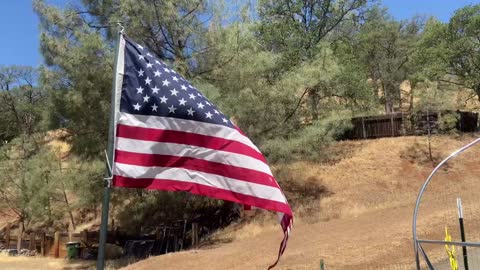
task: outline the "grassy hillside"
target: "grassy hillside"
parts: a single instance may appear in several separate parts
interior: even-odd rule
[[[290,179],[300,185],[308,180],[311,185],[326,187],[325,195],[295,207],[296,219],[291,240],[278,269],[318,269],[320,259],[324,259],[328,269],[410,269],[414,262],[411,226],[413,209],[418,191],[433,167],[433,163],[437,162],[457,148],[474,139],[471,135],[460,136],[435,136],[432,141],[434,162],[429,161],[426,137],[406,137],[337,143],[335,150],[342,153],[342,159],[322,164],[303,162],[293,163],[282,169],[290,172]],[[163,269],[264,269],[274,260],[281,237],[280,229],[271,216],[255,215],[218,233],[199,249],[150,258],[125,268],[138,270],[158,268]],[[454,240],[458,239],[455,200],[457,196],[462,197],[466,211],[467,228],[470,240],[480,237],[473,225],[477,224],[480,208],[474,195],[478,187],[478,156],[480,150],[480,145],[454,161],[436,177],[427,191],[420,211],[419,226],[420,237],[440,239],[444,238],[444,226],[448,225]],[[425,247],[434,260],[441,261],[447,258],[443,246]]]

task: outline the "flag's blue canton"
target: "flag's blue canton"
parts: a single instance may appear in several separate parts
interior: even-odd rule
[[[120,106],[120,111],[132,114],[150,115],[186,119],[222,125],[230,127],[234,127],[225,115],[194,87],[185,79],[156,57],[144,47],[125,38],[125,65]]]

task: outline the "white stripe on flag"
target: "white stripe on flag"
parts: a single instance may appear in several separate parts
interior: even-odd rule
[[[282,203],[286,203],[286,200],[282,192],[277,188],[254,183],[248,182],[213,174],[192,170],[180,168],[162,167],[149,167],[117,163],[116,162],[114,170],[115,175],[133,178],[159,179],[180,181],[199,184],[231,191],[242,194]]]
[[[137,115],[121,112],[120,111],[119,116],[118,124],[120,124],[145,128],[180,131],[209,136],[212,136],[228,140],[233,140],[245,144],[260,153],[259,149],[246,137],[235,129],[220,125],[196,121],[167,117]]]
[[[132,139],[130,139],[119,137],[116,143],[116,149],[118,150],[137,153],[148,154],[168,155],[173,156],[198,158],[208,161],[215,162],[257,171],[272,175],[269,166],[263,162],[249,156],[244,155],[201,147],[185,144],[167,143],[147,141]]]

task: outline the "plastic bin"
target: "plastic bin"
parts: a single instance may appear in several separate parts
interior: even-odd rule
[[[81,246],[80,242],[68,242],[67,244],[66,242],[67,259],[77,259],[79,256],[80,246]]]

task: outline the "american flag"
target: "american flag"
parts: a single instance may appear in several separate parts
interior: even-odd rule
[[[175,191],[183,191],[238,203],[277,212],[284,234],[276,263],[270,267],[275,266],[285,249],[293,221],[292,211],[284,195],[261,152],[240,130],[237,126],[188,81],[158,58],[145,47],[134,42],[126,37],[122,37],[120,44],[120,69],[121,89],[117,91],[115,146],[113,172],[113,186]]]

